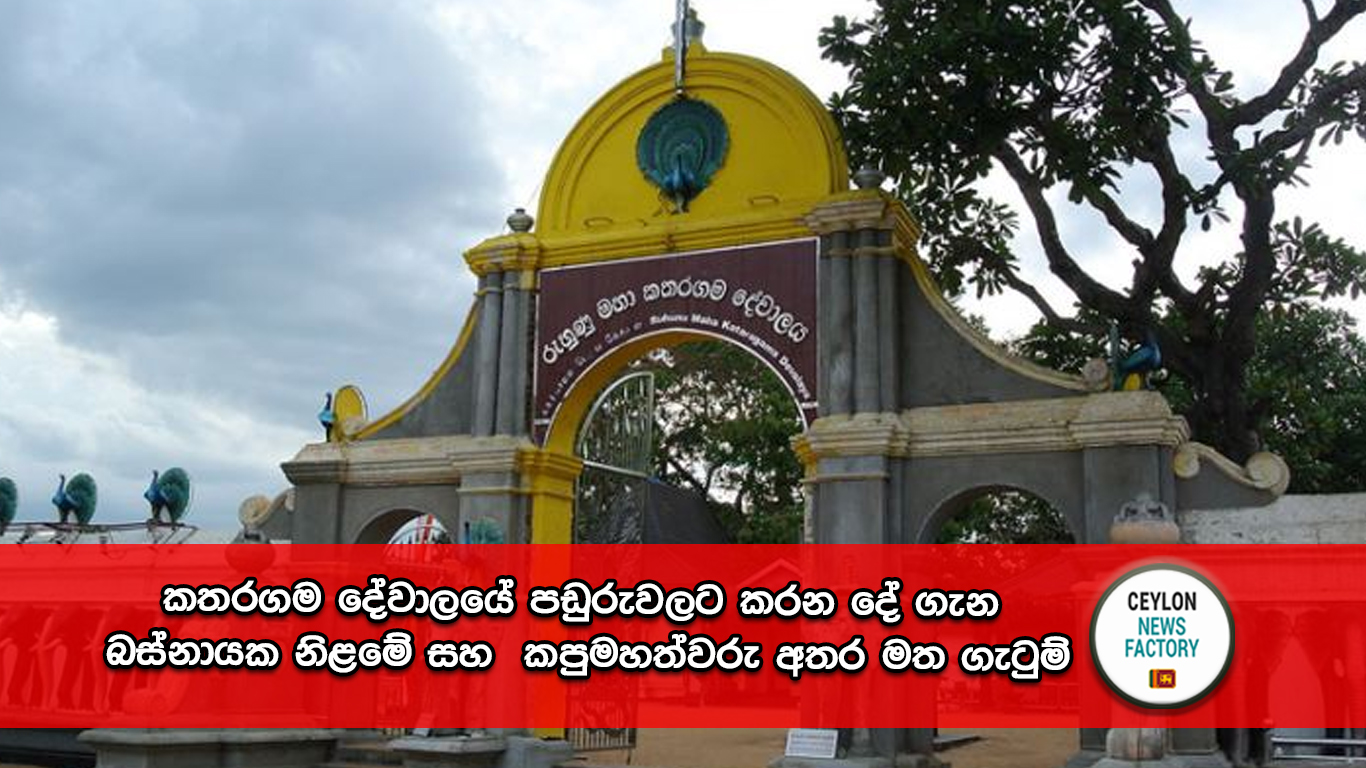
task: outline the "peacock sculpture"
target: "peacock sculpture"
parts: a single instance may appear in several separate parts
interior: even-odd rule
[[[464,544],[500,544],[505,543],[505,536],[501,526],[495,519],[488,517],[480,517],[471,522],[466,522],[464,528]]]
[[[179,467],[173,467],[159,473],[153,469],[151,482],[143,495],[151,507],[150,523],[162,523],[162,513],[166,512],[169,523],[178,524],[188,508],[191,498],[191,483],[187,472]]]
[[[336,423],[336,414],[333,408],[333,394],[330,392],[326,392],[324,407],[318,412],[318,419],[325,432],[325,440],[332,441],[333,430]]]
[[[1130,391],[1148,388],[1149,376],[1161,370],[1162,366],[1162,358],[1155,332],[1151,328],[1147,329],[1144,343],[1121,360],[1118,329],[1117,324],[1112,324],[1110,340],[1114,374],[1113,388],[1117,391]]]
[[[95,481],[89,474],[79,473],[68,481],[65,475],[59,475],[59,485],[51,500],[58,511],[60,523],[68,525],[70,516],[74,513],[78,525],[86,525],[92,519],[96,509],[97,499],[97,489]]]
[[[9,524],[14,520],[17,510],[18,493],[17,488],[13,480],[7,477],[0,477],[0,535],[4,534]]]
[[[724,118],[716,108],[704,101],[680,97],[656,111],[647,121],[637,140],[637,164],[642,173],[672,202],[675,213],[687,212],[690,202],[709,186],[714,176],[724,163],[729,143],[728,129]]]

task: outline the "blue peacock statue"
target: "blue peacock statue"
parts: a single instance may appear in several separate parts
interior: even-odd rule
[[[162,517],[164,511],[167,515],[167,522],[178,524],[188,508],[191,498],[191,483],[187,472],[179,467],[173,467],[161,472],[153,471],[151,482],[143,495],[151,507],[151,515],[150,522],[159,524],[163,522]]]
[[[505,537],[502,528],[495,519],[488,517],[482,517],[475,519],[472,524],[466,521],[464,528],[464,544],[501,544],[505,542]]]
[[[74,514],[78,525],[86,525],[92,519],[96,509],[97,499],[97,488],[94,479],[86,473],[79,473],[68,481],[65,475],[60,475],[59,486],[51,500],[59,513],[59,519],[62,524],[68,524],[70,515]]]
[[[17,488],[13,480],[7,477],[0,477],[0,535],[4,534],[8,526],[16,517],[18,496]]]
[[[318,419],[324,430],[326,440],[331,441],[334,427],[336,423],[336,414],[333,408],[333,393],[327,392],[325,399],[325,403],[318,415]]]
[[[1113,389],[1117,391],[1128,391],[1144,389],[1149,386],[1149,377],[1162,369],[1162,356],[1155,332],[1149,327],[1145,334],[1145,341],[1122,360],[1120,356],[1119,337],[1117,325],[1111,324],[1111,351],[1114,376]]]

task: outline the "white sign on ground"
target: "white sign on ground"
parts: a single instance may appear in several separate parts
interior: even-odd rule
[[[834,758],[836,754],[838,738],[838,731],[834,729],[788,729],[785,753],[788,757],[823,758]]]

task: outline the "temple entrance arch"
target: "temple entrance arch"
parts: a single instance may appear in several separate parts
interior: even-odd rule
[[[553,451],[570,445],[581,465],[573,513],[574,541],[589,543],[723,543],[732,540],[721,520],[707,506],[716,499],[701,489],[656,474],[656,454],[668,439],[670,422],[667,412],[680,406],[654,390],[654,378],[673,365],[648,362],[660,352],[684,350],[706,342],[727,347],[754,364],[740,367],[771,380],[762,384],[751,380],[752,387],[772,398],[779,390],[789,404],[793,430],[801,430],[799,399],[769,360],[759,351],[716,334],[688,328],[663,328],[622,344],[588,366],[565,397],[547,431],[546,446]],[[719,417],[728,421],[762,415],[741,412]],[[651,439],[657,417],[663,429],[657,442]],[[709,376],[705,365],[690,369],[694,375]],[[597,522],[585,521],[585,515],[600,518]],[[633,520],[617,519],[623,515],[636,516]]]
[[[770,364],[794,393],[806,427],[794,446],[806,470],[811,543],[924,543],[941,524],[949,502],[974,489],[1002,485],[1030,490],[1059,507],[1078,543],[1105,543],[1117,514],[1131,505],[1175,514],[1181,509],[1264,506],[1285,491],[1289,475],[1280,459],[1260,454],[1241,467],[1189,439],[1189,429],[1156,391],[1112,392],[1103,360],[1084,377],[1045,370],[1014,357],[973,330],[940,293],[917,249],[921,228],[903,202],[881,189],[882,174],[865,167],[851,177],[838,127],[821,101],[785,71],[751,57],[707,51],[700,43],[678,48],[608,91],[583,114],[548,169],[535,217],[519,209],[507,218],[507,230],[472,247],[464,256],[479,284],[467,320],[444,361],[410,399],[369,423],[345,423],[283,465],[297,501],[272,527],[299,543],[349,542],[398,530],[390,509],[432,510],[452,532],[478,525],[490,541],[557,543],[572,542],[575,484],[583,468],[574,441],[594,396],[626,362],[653,346],[706,336],[742,344]],[[863,742],[857,753],[933,752],[928,730],[899,732],[880,751]],[[1201,730],[1172,749],[1211,752],[1212,733]],[[1096,748],[1095,731],[1082,744]]]
[[[927,541],[945,501],[969,489],[998,484],[1031,490],[1060,508],[1077,542],[1105,543],[1115,516],[1131,502],[1158,503],[1170,510],[1267,504],[1285,490],[1284,462],[1261,455],[1242,468],[1189,439],[1189,428],[1156,391],[1112,392],[1103,360],[1086,378],[1041,368],[1013,356],[971,328],[943,297],[918,252],[919,224],[873,168],[850,175],[838,128],[821,101],[785,71],[750,57],[708,51],[700,44],[686,48],[687,83],[679,85],[671,52],[607,92],[579,119],[547,171],[536,217],[518,209],[507,220],[508,231],[477,244],[464,255],[479,284],[468,318],[446,359],[409,400],[369,423],[348,424],[283,466],[296,491],[296,510],[278,527],[300,542],[353,541],[378,510],[404,507],[435,511],[452,532],[478,522],[490,538],[512,542],[572,542],[575,483],[582,469],[573,440],[593,396],[627,360],[656,345],[701,335],[736,342],[764,360],[794,393],[806,428],[794,445],[806,471],[813,543],[914,543]]]

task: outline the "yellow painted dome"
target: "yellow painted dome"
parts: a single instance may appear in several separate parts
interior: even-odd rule
[[[650,116],[675,99],[673,51],[666,51],[662,61],[629,77],[600,98],[578,122],[560,148],[546,176],[537,219],[537,233],[543,241],[566,236],[604,234],[655,227],[688,230],[705,223],[711,227],[727,219],[737,220],[797,217],[828,196],[848,190],[848,169],[839,132],[825,107],[802,83],[779,67],[748,56],[710,52],[695,43],[687,54],[686,97],[703,101],[719,111],[728,129],[729,145],[724,161],[706,189],[682,212],[677,212],[637,166],[637,141]]]

